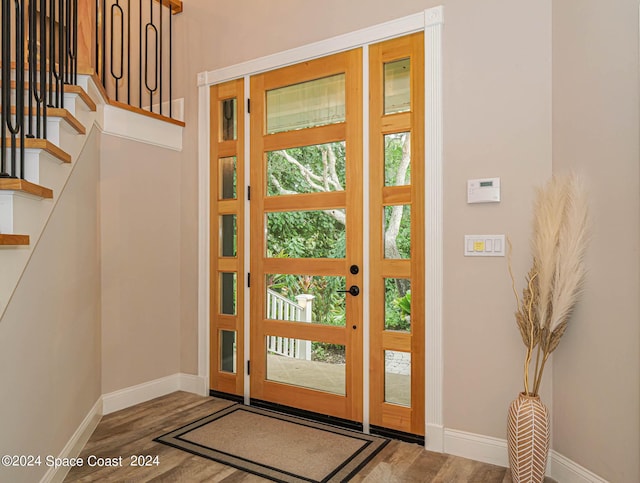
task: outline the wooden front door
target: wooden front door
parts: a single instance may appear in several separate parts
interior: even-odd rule
[[[363,282],[362,229],[362,133],[361,50],[357,49],[254,76],[251,80],[251,216],[251,398],[356,421],[362,421],[362,297],[359,292]]]

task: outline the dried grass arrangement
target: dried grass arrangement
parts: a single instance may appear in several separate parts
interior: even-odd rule
[[[511,266],[511,255],[512,249],[510,240],[508,266],[517,305],[516,320],[526,351],[524,370],[524,395],[537,397],[547,360],[558,345],[567,327],[568,322],[583,285],[585,274],[584,257],[588,240],[588,210],[586,190],[580,179],[574,175],[562,177],[554,176],[543,188],[538,190],[534,207],[534,231],[532,245],[533,262],[526,279],[527,283],[520,300]],[[536,351],[532,385],[530,379],[534,351]]]

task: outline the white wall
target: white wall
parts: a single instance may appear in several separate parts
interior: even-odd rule
[[[0,323],[0,455],[41,455],[44,466],[31,468],[8,468],[0,465],[0,481],[37,482],[47,469],[43,462],[46,455],[58,456],[101,395],[100,267],[98,211],[99,134],[95,128],[90,134],[84,150],[75,164],[67,185],[34,251],[31,259]]]
[[[563,340],[554,356],[553,446],[560,453],[613,482],[640,481],[640,312],[639,304],[640,187],[638,35],[639,0],[621,0],[605,3],[593,0],[565,0],[554,2],[553,17],[553,172],[574,171],[582,175],[589,185],[592,217],[592,238],[587,257],[588,273],[585,291]]]
[[[180,244],[180,174],[181,168],[180,153],[151,145],[103,134],[100,158],[101,245],[102,277],[102,394],[109,393],[180,372],[180,317],[181,297],[180,274],[181,261]]]

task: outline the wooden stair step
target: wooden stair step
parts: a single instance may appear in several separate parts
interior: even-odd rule
[[[59,117],[63,119],[67,124],[79,134],[86,134],[86,130],[82,123],[66,109],[60,108],[55,108],[47,107],[47,117]],[[16,115],[17,110],[16,106],[11,106],[11,115]],[[37,115],[37,107],[32,107],[32,115],[35,116]],[[25,115],[29,114],[28,113],[28,109],[25,105]]]
[[[30,239],[29,235],[11,234],[0,234],[0,246],[8,246],[29,245],[30,243]]]
[[[89,109],[91,111],[95,112],[97,108],[96,105],[87,92],[81,87],[77,85],[65,85],[64,90],[65,88],[65,93],[73,93],[78,95]]]
[[[83,101],[89,110],[95,112],[97,108],[94,102],[88,94],[82,87],[77,85],[65,84],[64,88],[64,92],[78,95]],[[16,80],[12,80],[10,86],[11,89],[15,90],[17,86]],[[25,89],[29,89],[29,82],[25,82]],[[0,86],[2,86],[2,81],[0,78]],[[40,85],[38,82],[37,87],[39,90]]]
[[[41,198],[52,199],[53,197],[53,191],[50,189],[30,182],[23,179],[13,178],[0,178],[0,191],[18,191],[36,196]]]
[[[33,138],[24,138],[24,145],[25,149],[40,149],[45,151],[56,158],[65,163],[71,163],[71,156],[53,143],[45,139]],[[16,141],[16,146],[20,148],[20,140],[19,137]],[[10,138],[6,138],[7,146],[10,146]]]

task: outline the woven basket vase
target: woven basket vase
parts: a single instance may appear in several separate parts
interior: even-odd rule
[[[530,396],[520,393],[518,398],[511,403],[508,415],[508,440],[509,460],[512,479],[513,483],[540,483],[544,481],[547,460],[550,442],[550,423],[548,410],[540,400],[540,396]]]

